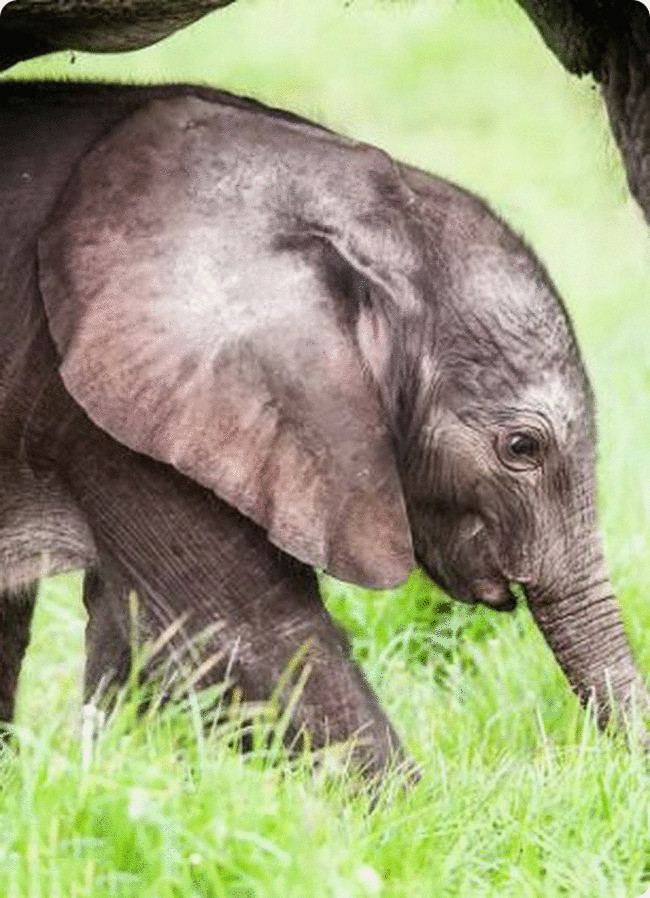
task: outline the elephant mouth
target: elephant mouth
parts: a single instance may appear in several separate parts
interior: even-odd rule
[[[513,612],[517,606],[518,598],[516,591],[517,585],[501,575],[496,573],[487,577],[479,577],[471,581],[464,580],[432,571],[430,567],[419,558],[419,564],[430,579],[444,590],[452,597],[467,604],[482,604],[487,607],[500,612]]]
[[[479,602],[484,605],[494,610],[502,612],[509,612],[514,611],[517,605],[517,597],[513,585],[506,580],[501,581],[493,580],[478,580],[471,588],[475,601]]]

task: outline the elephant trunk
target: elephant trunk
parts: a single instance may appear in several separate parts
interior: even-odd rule
[[[527,597],[534,618],[574,690],[583,704],[593,702],[599,725],[604,726],[612,717],[619,723],[639,719],[639,715],[650,712],[650,696],[635,666],[599,547],[596,556],[582,572],[572,578],[570,585],[559,587],[557,578],[545,577],[545,585],[527,588]],[[643,744],[650,748],[650,735],[644,731],[639,735]]]

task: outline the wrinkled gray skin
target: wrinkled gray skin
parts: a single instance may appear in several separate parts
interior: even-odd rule
[[[181,617],[176,647],[211,624],[218,627],[192,661],[215,651],[221,660],[199,681],[204,685],[228,674],[248,699],[264,699],[300,647],[313,669],[292,718],[291,736],[304,726],[316,746],[362,733],[355,759],[371,772],[379,772],[400,744],[321,603],[312,566],[365,586],[388,587],[403,581],[416,560],[456,599],[512,609],[511,583],[522,584],[534,615],[571,685],[584,702],[592,695],[602,724],[613,709],[629,710],[634,689],[646,706],[607,577],[595,516],[593,398],[567,315],[546,273],[521,241],[473,195],[289,115],[215,92],[184,87],[154,88],[17,84],[0,86],[0,130],[10,151],[0,173],[1,257],[0,450],[4,467],[0,507],[1,587],[21,594],[0,616],[0,712],[9,720],[38,575],[81,565],[88,569],[84,598],[89,615],[86,693],[89,699],[103,682],[123,680],[131,664],[127,591],[137,591],[141,634],[154,638]]]
[[[601,87],[614,135],[623,157],[630,189],[650,224],[650,14],[645,4],[634,0],[516,0],[538,28],[544,40],[568,71],[578,75],[591,74]],[[148,45],[220,7],[227,5],[231,0],[176,0],[164,3],[159,0],[13,0],[0,15],[0,69],[24,59],[57,49],[101,51],[129,50]]]

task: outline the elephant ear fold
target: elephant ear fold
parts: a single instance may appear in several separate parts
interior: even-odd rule
[[[323,269],[323,240],[307,234],[281,241],[264,171],[239,171],[236,159],[205,159],[205,147],[195,159],[187,127],[179,137],[178,119],[154,103],[154,112],[138,114],[107,136],[83,159],[39,240],[39,284],[66,389],[99,427],[130,448],[167,463],[214,492],[267,530],[269,539],[286,552],[341,579],[372,587],[390,587],[404,580],[414,563],[409,525],[392,447],[376,385],[362,363],[337,303],[332,280]]]

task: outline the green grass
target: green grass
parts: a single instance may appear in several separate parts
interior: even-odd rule
[[[597,896],[636,898],[650,882],[650,777],[646,758],[597,732],[572,696],[525,608],[508,617],[448,604],[416,575],[400,593],[367,593],[325,583],[329,605],[353,636],[354,649],[409,748],[424,768],[421,783],[407,794],[390,781],[369,814],[367,800],[329,765],[314,774],[305,763],[269,765],[261,754],[241,759],[217,733],[204,738],[193,714],[169,714],[135,725],[128,706],[89,756],[78,726],[83,625],[76,578],[61,578],[45,584],[21,686],[18,721],[22,750],[0,764],[0,894],[22,898],[94,896],[428,896]],[[593,86],[566,77],[512,0],[424,0],[420,3],[242,0],[156,48],[123,58],[57,57],[16,68],[11,74],[197,81],[224,87],[290,108],[477,190],[533,244],[567,299],[599,401],[601,514],[611,570],[632,644],[643,668],[650,671],[649,555],[650,511],[648,232],[625,189],[622,169]]]

